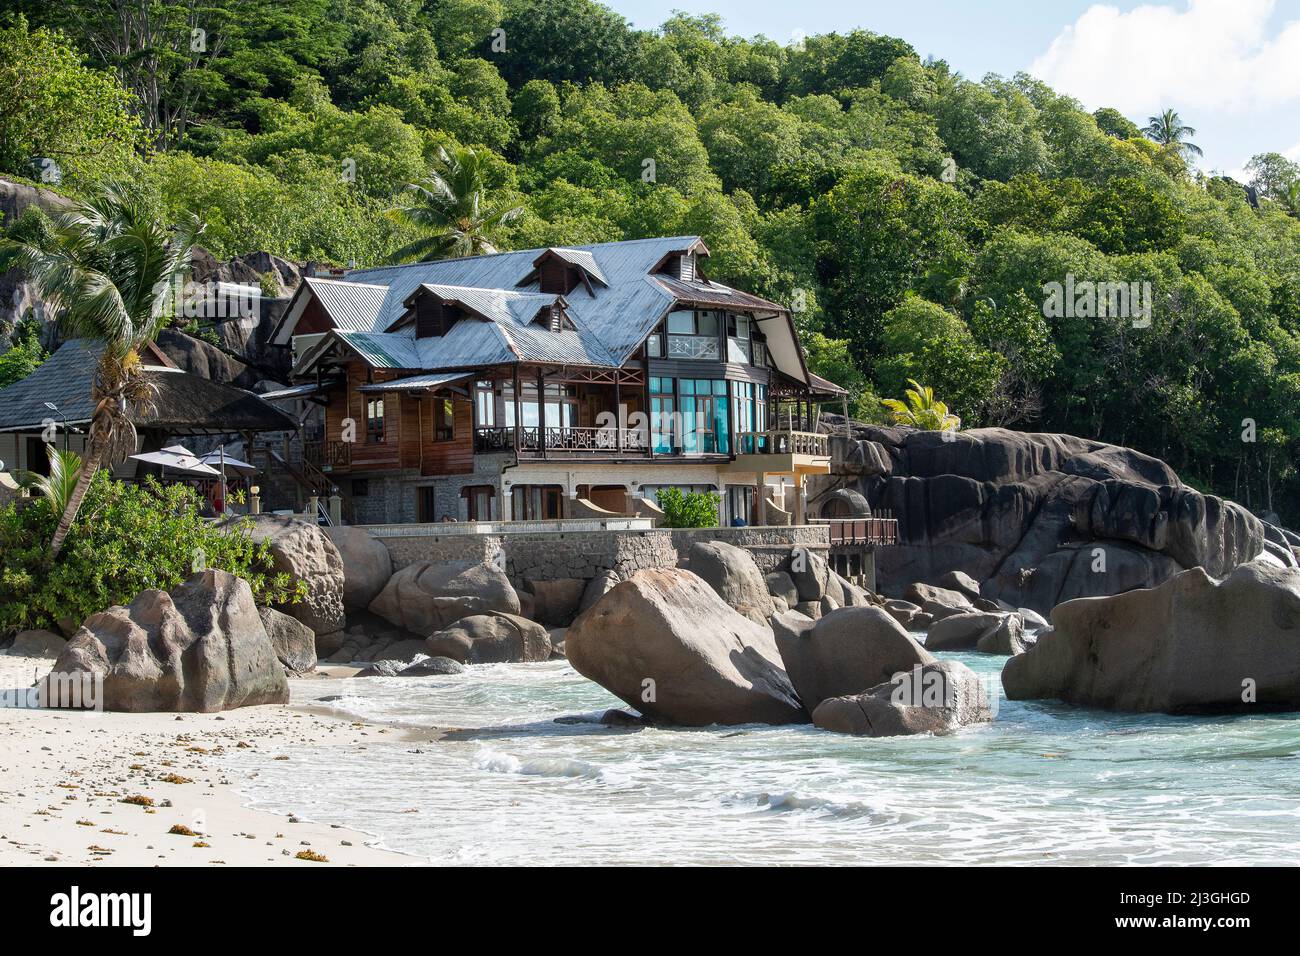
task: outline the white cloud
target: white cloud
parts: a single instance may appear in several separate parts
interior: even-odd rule
[[[1166,107],[1178,109],[1185,117],[1197,110],[1261,111],[1300,101],[1300,20],[1289,21],[1268,35],[1276,0],[1191,0],[1186,4],[1143,5],[1126,13],[1113,6],[1093,5],[1054,39],[1049,49],[1034,61],[1029,71],[1057,89],[1079,98],[1089,109],[1110,105],[1131,116],[1148,116]]]

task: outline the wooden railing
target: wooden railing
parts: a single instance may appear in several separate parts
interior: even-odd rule
[[[884,546],[895,545],[899,543],[898,520],[891,517],[866,517],[862,518],[833,518],[811,519],[811,523],[828,525],[831,547],[858,546]]]
[[[737,453],[742,454],[794,454],[812,457],[829,457],[829,436],[813,432],[782,430],[740,432],[737,436]]]
[[[303,461],[321,472],[327,472],[337,468],[349,468],[351,461],[351,443],[334,440],[329,441],[309,441],[303,443]]]

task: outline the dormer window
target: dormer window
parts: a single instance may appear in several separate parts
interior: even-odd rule
[[[558,333],[564,330],[574,330],[576,327],[566,314],[564,310],[564,300],[561,298],[555,302],[539,309],[532,319],[532,323],[543,326],[553,333]]]
[[[431,294],[422,294],[416,298],[414,305],[416,339],[445,336],[460,317],[460,311],[455,305],[444,303]]]
[[[699,257],[709,257],[709,252],[702,242],[697,241],[688,248],[672,252],[665,256],[653,271],[672,278],[687,282],[705,282],[709,281],[701,274]]]
[[[591,253],[583,250],[550,247],[533,260],[533,270],[518,283],[521,287],[537,281],[539,292],[546,294],[567,295],[580,286],[584,287],[588,294],[595,297],[594,285],[608,285],[603,274]]]

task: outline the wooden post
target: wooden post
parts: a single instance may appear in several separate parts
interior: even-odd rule
[[[625,422],[621,401],[621,373],[615,369],[614,394],[614,410],[616,418],[616,440],[615,447],[616,453],[621,454],[623,447],[623,429]]]
[[[538,442],[541,456],[544,460],[547,456],[546,429],[546,407],[544,374],[540,366],[537,372],[538,411],[539,423],[539,431]]]
[[[521,446],[522,408],[521,401],[521,380],[519,372],[519,366],[517,362],[514,368],[513,387],[513,398],[515,410],[514,419],[514,445],[516,453],[520,452]]]

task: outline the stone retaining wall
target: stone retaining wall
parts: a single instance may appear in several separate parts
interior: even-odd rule
[[[389,549],[395,570],[416,561],[462,561],[475,563],[504,560],[507,574],[517,585],[526,580],[588,579],[604,571],[615,571],[621,578],[643,568],[675,567],[684,559],[695,541],[720,540],[749,550],[763,572],[775,570],[795,546],[825,551],[829,548],[828,530],[823,526],[784,527],[639,530],[609,530],[566,532],[534,532],[470,535],[431,532],[380,538]]]

